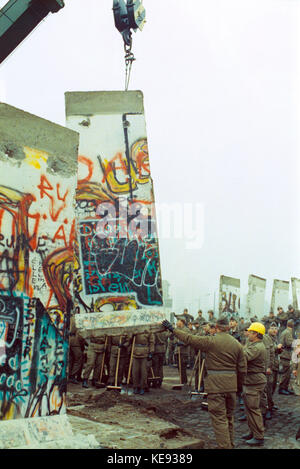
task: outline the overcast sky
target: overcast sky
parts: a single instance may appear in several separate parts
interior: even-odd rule
[[[219,275],[223,274],[241,279],[242,297],[247,291],[248,274],[255,274],[267,279],[268,296],[270,300],[273,278],[289,280],[291,276],[300,277],[300,231],[299,216],[300,194],[299,125],[300,107],[299,102],[300,6],[297,0],[157,0],[144,0],[147,20],[144,30],[133,35],[133,51],[136,57],[129,89],[141,89],[144,94],[151,169],[157,205],[178,203],[201,207],[205,216],[202,231],[204,242],[196,249],[188,249],[188,239],[160,239],[162,278],[169,280],[177,312],[187,305],[193,314],[200,305],[205,310],[212,305],[214,292],[218,290]],[[65,123],[64,91],[124,90],[124,54],[122,38],[114,26],[111,0],[65,0],[65,8],[47,18],[0,67],[0,100],[62,125]]]

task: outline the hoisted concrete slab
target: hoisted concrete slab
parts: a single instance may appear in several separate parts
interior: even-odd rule
[[[100,328],[110,329],[143,325],[150,326],[153,322],[160,323],[165,316],[163,305],[159,252],[153,186],[150,169],[145,118],[142,91],[123,92],[113,91],[111,92],[69,92],[65,94],[66,108],[66,125],[80,134],[78,169],[78,184],[76,198],[77,242],[74,296],[77,310],[89,323],[93,321],[91,313],[98,315],[96,321]],[[82,323],[81,319],[76,314],[76,319]]]

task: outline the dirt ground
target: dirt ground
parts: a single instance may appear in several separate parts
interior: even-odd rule
[[[143,395],[130,395],[104,389],[95,389],[92,385],[86,390],[80,385],[69,384],[67,395],[67,411],[74,431],[78,431],[84,434],[93,434],[99,443],[99,447],[113,449],[210,449],[217,448],[208,412],[201,407],[202,398],[192,399],[190,394],[193,389],[187,386],[179,390],[172,390],[173,386],[179,383],[177,368],[164,366],[165,377],[161,389],[152,388]],[[300,424],[300,395],[282,396],[276,392],[274,398],[275,403],[279,408],[273,415],[272,419],[267,421],[265,436],[265,449],[300,449],[300,440],[296,441],[295,436]],[[248,432],[247,422],[237,420],[244,413],[237,404],[235,420],[235,448],[240,449],[249,448],[240,437]],[[188,369],[188,381],[192,371]]]

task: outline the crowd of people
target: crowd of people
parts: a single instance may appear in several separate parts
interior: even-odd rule
[[[140,333],[132,334],[125,332],[121,335],[110,336],[105,333],[92,337],[87,341],[76,331],[74,315],[71,319],[69,357],[69,381],[74,384],[81,384],[85,388],[92,386],[97,388],[106,387],[114,387],[119,388],[123,385],[127,385],[133,388],[133,393],[142,395],[152,387],[161,387],[163,380],[163,367],[165,363],[169,332],[165,331],[155,333],[144,331]]]
[[[278,408],[274,401],[274,395],[277,388],[280,395],[291,396],[295,394],[290,385],[291,375],[297,376],[299,372],[300,348],[297,341],[300,337],[300,314],[290,305],[286,313],[279,307],[276,315],[272,312],[260,320],[255,316],[248,320],[224,313],[217,320],[213,316],[213,312],[209,310],[207,320],[203,318],[202,311],[198,311],[198,316],[195,320],[185,309],[183,315],[177,316],[176,326],[167,321],[163,322],[165,328],[172,334],[175,347],[169,349],[169,361],[181,359],[182,382],[187,383],[186,368],[196,363],[198,358],[204,365],[204,387],[198,378],[199,374],[195,373],[195,389],[200,392],[204,390],[207,397],[207,405],[219,449],[234,448],[234,412],[237,400],[244,413],[238,419],[247,421],[249,432],[242,437],[249,446],[263,446],[266,421],[271,419]],[[179,345],[179,356],[175,353]],[[295,437],[300,438],[299,429]]]
[[[274,400],[275,391],[286,396],[292,396],[294,392],[290,385],[291,375],[298,376],[298,360],[294,358],[295,354],[300,357],[299,348],[295,347],[295,342],[300,336],[300,314],[290,305],[286,313],[279,307],[276,316],[273,312],[259,320],[256,316],[246,319],[235,314],[223,312],[221,316],[216,318],[213,311],[209,309],[206,319],[200,309],[195,319],[186,308],[181,315],[171,314],[172,321],[162,321],[163,330],[159,332],[125,333],[118,336],[108,336],[103,330],[103,335],[98,334],[87,341],[76,330],[74,316],[71,318],[69,360],[69,381],[85,388],[93,387],[120,388],[124,386],[130,386],[135,394],[142,395],[152,387],[160,388],[164,378],[164,366],[174,366],[178,368],[180,384],[184,387],[188,385],[187,368],[192,370],[190,382],[194,384],[194,393],[200,393],[204,397],[203,406],[207,406],[219,448],[234,448],[234,428],[233,415],[237,404],[242,412],[239,419],[247,421],[250,432],[242,437],[249,446],[263,446],[266,421],[272,419],[278,408]]]

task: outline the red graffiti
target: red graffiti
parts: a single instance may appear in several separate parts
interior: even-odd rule
[[[84,183],[89,182],[93,174],[94,166],[93,162],[88,158],[84,156],[80,155],[78,158],[78,162],[82,163],[86,165],[88,170],[88,174],[87,177],[80,180],[78,180],[78,184],[80,183]]]
[[[45,175],[41,175],[40,184],[37,186],[40,191],[40,196],[42,200],[45,196],[49,198],[51,203],[49,210],[50,217],[52,221],[57,221],[60,214],[65,207],[66,209],[66,199],[69,191],[68,188],[63,196],[61,196],[60,191],[60,185],[58,182],[56,185],[56,194],[55,190]],[[64,202],[57,208],[57,200]]]

